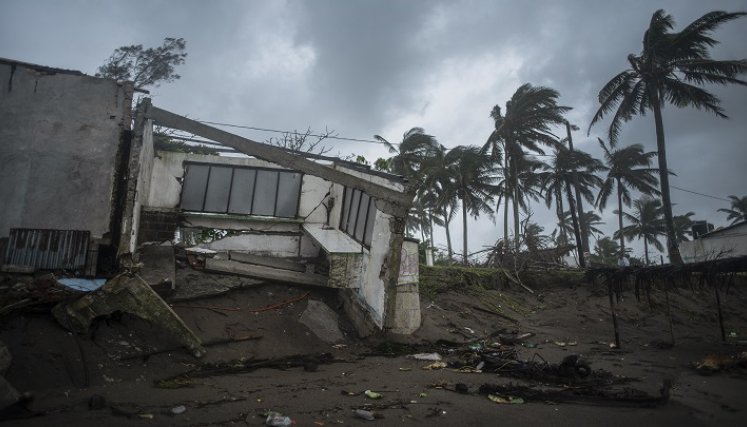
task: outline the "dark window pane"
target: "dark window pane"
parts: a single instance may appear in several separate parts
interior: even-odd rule
[[[348,219],[350,215],[350,207],[352,200],[352,192],[353,192],[352,188],[345,187],[342,212],[340,226],[340,230],[346,230],[347,224]]]
[[[228,202],[231,186],[231,181],[233,168],[227,167],[221,167],[211,166],[210,176],[209,176],[204,210],[207,212],[213,212],[226,213],[228,206]]]
[[[371,198],[370,202],[367,217],[367,222],[364,235],[363,243],[369,246],[371,245],[373,228],[375,221],[376,213],[375,200]]]
[[[355,229],[355,239],[362,242],[363,240],[366,222],[366,216],[369,209],[369,197],[366,193],[363,193],[360,199],[360,203],[358,211],[358,216],[357,223]]]
[[[253,205],[252,214],[256,215],[273,216],[275,212],[275,203],[278,178],[278,172],[276,171],[258,170],[257,173],[255,191]]]
[[[351,197],[350,213],[347,224],[345,230],[349,235],[353,235],[354,233],[355,226],[359,204],[361,192],[354,189],[352,199]]]
[[[209,168],[209,166],[205,165],[188,164],[183,185],[181,203],[181,208],[190,211],[202,211]]]
[[[256,177],[256,170],[251,169],[235,168],[234,173],[233,183],[228,212],[232,213],[243,214],[251,214],[251,205],[253,197],[255,179]]]
[[[295,217],[297,212],[302,174],[300,173],[282,172],[279,175],[277,205],[277,209],[275,215],[279,217]]]

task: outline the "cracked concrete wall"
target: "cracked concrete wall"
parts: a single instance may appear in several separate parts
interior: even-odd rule
[[[7,236],[11,227],[89,230],[94,239],[100,239],[110,232],[117,152],[121,149],[122,131],[129,128],[132,91],[132,84],[80,75],[72,72],[3,61],[0,65],[0,145],[0,199],[4,205],[0,212],[0,236]]]
[[[238,230],[251,230],[257,233],[225,238],[204,246],[216,250],[231,250],[285,257],[316,257],[319,249],[308,236],[302,235],[301,222],[316,223],[325,223],[327,219],[327,212],[324,205],[328,200],[331,184],[323,179],[310,175],[303,175],[298,215],[303,221],[296,219],[250,217],[238,215],[184,213],[183,226]],[[144,204],[147,210],[168,210],[179,211],[180,200],[185,169],[184,165],[186,161],[224,165],[246,166],[285,170],[275,164],[254,158],[202,155],[160,151],[156,151],[150,178],[149,196]],[[262,231],[275,234],[261,235]]]

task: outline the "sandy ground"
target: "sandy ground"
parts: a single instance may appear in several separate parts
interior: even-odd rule
[[[653,308],[628,292],[618,307],[622,349],[609,348],[614,339],[607,294],[584,287],[543,289],[538,296],[518,290],[455,289],[422,297],[423,326],[415,335],[395,340],[413,347],[400,352],[438,350],[449,362],[462,363],[465,349],[450,351],[436,341],[490,344],[514,333],[535,334],[514,347],[519,359],[557,363],[570,354],[578,354],[595,369],[634,379],[625,385],[657,397],[663,381],[672,380],[671,398],[664,404],[647,408],[610,401],[567,403],[531,398],[524,404],[496,404],[477,391],[483,383],[541,385],[543,381],[520,380],[504,374],[467,372],[451,369],[423,370],[430,363],[384,352],[403,347],[377,337],[360,340],[344,317],[339,323],[345,339],[336,345],[324,342],[298,320],[310,300],[319,300],[341,313],[335,293],[281,285],[255,285],[214,297],[174,303],[174,309],[205,342],[238,338],[244,341],[210,346],[206,357],[197,361],[155,326],[127,315],[98,321],[91,338],[69,334],[45,311],[17,313],[0,319],[0,336],[15,358],[5,378],[18,389],[35,395],[29,408],[39,416],[5,421],[9,425],[27,426],[72,425],[163,425],[198,426],[263,425],[268,409],[290,416],[298,426],[383,425],[483,426],[565,425],[744,425],[747,397],[747,370],[737,367],[704,375],[692,366],[707,355],[736,356],[747,349],[746,291],[732,288],[723,298],[726,333],[733,333],[726,344],[721,342],[713,294],[687,289],[670,295],[676,346],[666,348],[671,336],[661,293],[653,293]],[[219,373],[166,382],[158,381],[206,366],[237,367],[246,361],[330,353],[335,363],[307,362],[283,369],[264,368],[242,373]],[[371,409],[378,418],[370,422],[356,417],[355,409]],[[255,310],[303,297],[307,298],[269,310]],[[141,358],[134,355],[170,348],[176,349]],[[381,393],[380,400],[364,396],[365,389]],[[467,394],[454,392],[456,383],[467,385]],[[483,311],[489,307],[502,309],[503,317]],[[91,396],[100,396],[98,407],[90,409]],[[187,410],[174,416],[170,411],[181,405]],[[185,388],[162,388],[182,384]]]

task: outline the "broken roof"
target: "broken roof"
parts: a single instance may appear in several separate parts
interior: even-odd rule
[[[72,75],[83,76],[87,75],[80,71],[57,68],[15,60],[0,57],[0,64],[7,64],[13,66],[20,66],[33,69],[36,71],[41,72],[48,74],[67,74]]]

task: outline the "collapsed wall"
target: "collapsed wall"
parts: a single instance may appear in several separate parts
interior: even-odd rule
[[[0,192],[3,208],[0,212],[0,238],[9,236],[11,229],[40,229],[84,231],[89,233],[94,249],[96,243],[108,243],[112,237],[117,208],[117,178],[122,172],[119,162],[127,147],[126,131],[130,130],[132,83],[86,76],[79,72],[39,66],[0,58],[0,165],[0,179],[3,183]]]

